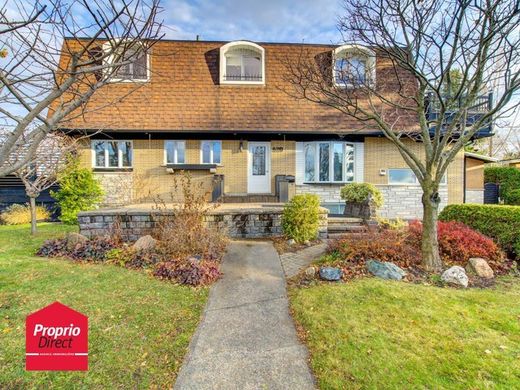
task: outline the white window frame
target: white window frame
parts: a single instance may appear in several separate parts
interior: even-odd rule
[[[230,42],[224,45],[220,48],[220,65],[219,78],[220,84],[225,85],[265,85],[266,80],[265,71],[265,52],[264,48],[257,44],[252,42],[246,41],[233,41],[235,42]],[[251,80],[225,80],[226,66],[226,54],[233,49],[240,49],[240,48],[252,50],[260,54],[261,55],[262,79],[261,81]]]
[[[133,141],[129,140],[101,140],[91,140],[92,160],[92,167],[96,169],[129,169],[133,168],[134,150]],[[109,160],[108,143],[111,142],[118,142],[118,167],[113,167],[109,166]],[[100,142],[104,142],[104,166],[97,166],[96,150],[94,144]],[[126,143],[129,142],[131,146],[130,166],[123,166],[123,158],[122,144]]]
[[[419,186],[420,184],[414,172],[409,168],[389,168],[388,171],[388,185],[397,186]],[[410,171],[413,175],[414,179],[414,183],[403,183],[391,182],[390,177],[390,171],[392,171],[393,170],[405,170]],[[445,173],[445,175],[441,178],[440,185],[447,185],[447,173]]]
[[[359,58],[365,61],[366,80],[368,81],[368,85],[371,86],[375,85],[376,79],[376,53],[367,47],[360,45],[342,45],[334,50],[332,58],[332,79],[335,86],[345,88],[355,88],[359,86],[336,79],[336,61],[340,59],[344,59],[350,56]]]
[[[209,165],[211,164],[218,165],[222,165],[223,155],[222,141],[220,140],[202,140],[200,144],[200,160],[201,164]],[[204,143],[211,143],[209,144],[216,143],[220,143],[220,151],[221,149],[220,162],[217,162],[219,163],[214,162],[213,149],[213,147],[210,148],[210,162],[206,163],[203,160],[203,147]]]
[[[111,77],[107,74],[111,72],[111,68],[107,68],[105,67],[103,71],[109,82],[120,83],[130,83],[149,82],[151,77],[151,64],[150,53],[146,51],[146,68],[147,74],[146,78],[134,79],[119,78],[115,77]],[[111,45],[117,44],[120,40],[116,39],[111,42],[107,42],[102,45],[104,53],[111,51]],[[112,64],[115,60],[115,53],[113,53],[103,60],[105,66]],[[135,44],[141,44],[140,42]]]
[[[165,140],[164,143],[164,163],[165,165],[170,164],[185,164],[186,162],[186,141],[184,140]],[[169,143],[173,143],[174,145],[174,154],[173,158],[174,162],[170,163],[169,161],[168,163],[167,148],[167,144]],[[180,147],[181,145],[184,150],[184,161],[179,163],[178,159],[178,155],[179,145]]]
[[[313,141],[311,142],[305,142],[303,146],[303,161],[306,165],[306,157],[305,153],[307,145],[311,145],[314,149],[315,163],[314,161],[315,181],[310,181],[306,180],[305,175],[305,164],[304,167],[304,184],[342,184],[355,182],[356,178],[356,149],[354,143],[339,141]],[[321,144],[329,144],[329,180],[327,181],[320,181],[319,178],[320,169],[319,146]],[[342,144],[343,146],[342,180],[338,181],[330,180],[334,178],[334,152],[333,145],[336,144]],[[353,156],[353,160],[352,179],[348,181],[346,180],[347,164],[346,156],[347,156],[346,146],[348,145],[352,148]]]

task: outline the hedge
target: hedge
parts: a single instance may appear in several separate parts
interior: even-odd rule
[[[460,204],[462,205],[449,205],[443,209],[439,216],[439,220],[444,221],[459,221],[489,237],[493,238],[506,252],[520,258],[520,206],[488,205]]]
[[[510,205],[518,204],[518,193],[514,191],[520,189],[520,170],[514,167],[498,167],[487,167],[484,171],[484,179],[485,183],[495,183],[500,185],[500,195],[506,204],[512,204]]]

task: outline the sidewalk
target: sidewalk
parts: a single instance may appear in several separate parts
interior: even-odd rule
[[[308,354],[306,349],[297,338],[295,328],[289,313],[284,276],[279,257],[271,243],[254,241],[234,241],[229,247],[223,263],[224,276],[212,287],[208,304],[201,323],[195,334],[190,346],[190,350],[175,384],[176,389],[315,389],[314,381],[307,363]]]

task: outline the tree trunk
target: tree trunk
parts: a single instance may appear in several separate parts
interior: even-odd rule
[[[31,235],[35,235],[37,231],[37,224],[36,205],[36,197],[30,196],[30,203],[31,223]]]
[[[439,272],[442,268],[442,262],[439,253],[437,230],[437,225],[438,209],[440,202],[440,198],[437,190],[433,190],[425,190],[422,197],[423,209],[423,229],[421,246],[423,267],[428,271],[433,272]]]

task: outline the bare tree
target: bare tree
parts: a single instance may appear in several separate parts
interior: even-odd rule
[[[28,196],[31,213],[31,234],[35,234],[37,230],[36,201],[41,193],[49,189],[57,183],[61,173],[65,171],[74,158],[77,152],[78,140],[69,137],[57,134],[51,134],[41,142],[30,164],[25,165],[14,173],[24,184],[26,195]],[[10,164],[16,164],[17,160],[12,158]]]
[[[287,78],[294,87],[290,92],[293,96],[333,107],[365,123],[368,127],[379,129],[394,145],[416,176],[422,188],[423,220],[422,253],[424,268],[437,271],[443,266],[439,255],[436,224],[440,201],[439,184],[450,164],[467,143],[499,116],[508,115],[513,107],[510,100],[520,86],[519,67],[520,12],[519,1],[491,0],[484,1],[408,0],[344,0],[345,15],[339,19],[339,27],[346,43],[359,44],[372,49],[377,55],[376,79],[353,73],[357,66],[330,61],[323,63],[302,53],[299,60],[288,62]],[[492,103],[481,96],[493,86],[497,86]],[[420,153],[404,139],[409,138],[421,144]],[[455,68],[460,71],[456,80],[451,78]],[[415,125],[413,129],[405,127],[411,120]],[[343,82],[334,82],[334,78],[344,78]]]
[[[102,107],[87,104],[94,93],[104,88],[112,79],[125,77],[128,72],[147,72],[146,55],[160,36],[161,23],[156,20],[159,9],[159,0],[51,0],[41,1],[7,0],[0,8],[0,127],[6,129],[0,133],[0,177],[14,172],[31,163],[37,149],[42,141],[65,121]],[[140,87],[142,83],[129,84],[129,88],[119,95],[103,101],[103,108],[123,99]],[[8,164],[13,153],[17,158],[16,164]]]

